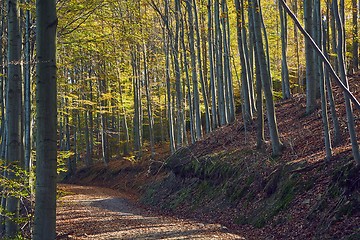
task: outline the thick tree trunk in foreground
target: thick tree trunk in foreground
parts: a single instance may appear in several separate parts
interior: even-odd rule
[[[56,239],[55,221],[56,223],[56,197],[57,143],[57,103],[56,70],[56,29],[58,20],[56,14],[56,4],[55,0],[37,0],[36,5],[37,27],[36,26],[37,36],[37,73],[36,77],[37,87],[36,95],[37,105],[37,127],[36,174],[37,172],[36,185],[35,214],[33,240]]]

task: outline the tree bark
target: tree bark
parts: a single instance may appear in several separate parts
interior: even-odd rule
[[[191,63],[191,67],[192,73],[191,71],[193,90],[193,94],[194,102],[193,102],[195,121],[195,126],[196,140],[197,140],[201,139],[202,135],[201,115],[200,108],[200,102],[198,84],[198,75],[196,61],[195,41],[194,24],[194,18],[193,16],[191,0],[186,0],[186,6],[188,15],[188,19],[189,25],[188,24],[189,32],[188,34],[189,42],[190,57]]]
[[[306,67],[306,113],[309,114],[315,110],[316,106],[316,89],[315,68],[314,70],[315,63],[314,56],[314,52],[308,39],[305,39],[305,45]],[[312,15],[313,9],[313,0],[304,0],[304,15],[305,29],[312,37],[313,33],[313,19]]]
[[[282,6],[280,2],[279,3],[280,22],[281,28],[281,33],[282,53],[282,67],[281,71],[282,81],[282,91],[283,99],[289,99],[291,96],[290,86],[289,75],[289,71],[287,61],[287,32],[287,26],[288,28],[286,13]]]
[[[359,52],[358,25],[358,4],[357,0],[352,0],[352,32],[353,36],[352,43],[352,67],[354,71],[358,70],[359,62]]]
[[[7,140],[6,149],[6,164],[10,166],[21,166],[23,160],[21,155],[22,149],[21,131],[22,107],[22,90],[21,85],[22,81],[21,66],[21,39],[19,21],[19,15],[18,0],[9,0],[8,3],[8,76],[6,110]],[[8,196],[6,204],[6,211],[12,214],[14,218],[18,218],[19,208],[19,199],[14,196]],[[6,236],[11,238],[16,236],[18,228],[17,224],[11,219],[7,218],[5,224],[5,232]],[[15,179],[16,177],[14,172],[10,171],[7,174],[8,179]]]
[[[344,53],[345,47],[344,30],[342,18],[339,13],[338,6],[338,0],[333,0],[333,5],[335,18],[337,27],[338,37],[338,44],[337,48],[339,67],[340,76],[343,83],[348,90],[349,88],[348,80],[346,75],[345,58]],[[357,141],[354,118],[352,107],[350,100],[348,95],[344,94],[347,118],[348,128],[350,136],[351,143],[353,156],[358,165],[360,163],[360,156],[359,147]]]
[[[57,151],[57,103],[56,70],[56,29],[58,20],[56,14],[56,0],[36,0],[37,34],[37,74],[36,78],[37,86],[36,96],[37,104],[37,121],[36,176],[36,189],[35,208],[34,231],[33,240],[51,239],[56,239],[55,223],[56,219],[56,205]]]
[[[269,75],[267,58],[264,51],[263,38],[261,31],[261,20],[260,11],[257,11],[260,7],[258,0],[252,0],[253,6],[252,10],[254,25],[254,34],[256,43],[256,53],[258,58],[262,84],[265,96],[267,113],[269,129],[272,146],[272,154],[275,156],[280,155],[283,146],[279,138],[278,130],[277,125],[276,119],[275,108],[273,100],[273,95],[271,83],[271,76]]]

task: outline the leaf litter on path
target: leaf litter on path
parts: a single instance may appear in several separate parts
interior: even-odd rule
[[[57,213],[57,239],[144,239],[245,239],[244,237],[228,232],[228,229],[219,224],[210,224],[189,220],[162,216],[144,209],[139,206],[136,202],[136,196],[104,188],[89,186],[67,185],[62,184],[58,187],[67,194],[58,200]]]

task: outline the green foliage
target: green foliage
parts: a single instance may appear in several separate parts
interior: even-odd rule
[[[74,156],[74,152],[69,150],[70,151],[58,151],[57,160],[57,165],[58,163],[57,169],[57,173],[59,174],[67,172],[67,159],[68,159]]]
[[[2,193],[1,197],[6,197],[4,198],[12,197],[16,198],[20,200],[20,212],[19,216],[15,216],[14,213],[7,212],[6,209],[0,206],[0,214],[6,218],[10,219],[23,228],[20,229],[24,232],[19,233],[18,237],[14,239],[24,239],[25,231],[32,225],[33,217],[33,206],[31,190],[32,186],[29,182],[30,174],[15,164],[11,165],[7,165],[4,160],[0,160],[0,170],[2,174],[0,174],[0,188]],[[10,179],[5,176],[11,174],[15,176],[14,178]]]
[[[16,165],[6,165],[4,161],[0,159],[0,171],[3,173],[6,172],[6,174],[13,174],[15,177],[15,179],[10,179],[6,178],[3,174],[0,175],[0,186],[2,190],[2,194],[6,196],[12,196],[21,198],[25,198],[29,196],[30,194],[30,190],[28,180],[29,182],[29,173],[24,170],[20,167]]]

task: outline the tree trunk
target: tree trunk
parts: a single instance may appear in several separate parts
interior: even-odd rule
[[[287,26],[288,28],[286,13],[282,6],[280,2],[279,3],[280,22],[281,28],[281,33],[282,53],[282,67],[281,71],[282,81],[282,91],[283,99],[288,99],[291,97],[290,86],[289,77],[289,73],[287,61]]]
[[[326,157],[327,161],[330,161],[332,154],[332,150],[330,136],[328,117],[327,105],[326,94],[325,77],[323,73],[324,71],[324,66],[320,58],[317,59],[318,62],[318,66],[322,69],[319,69],[322,73],[319,79],[320,81],[319,87],[320,87],[321,106],[322,112],[323,129],[324,133],[324,141],[325,145]],[[323,52],[326,52],[326,27],[321,24],[322,22],[320,18],[319,20],[320,25],[319,27],[322,33],[322,37],[319,38],[320,42],[321,43],[322,43],[323,48]],[[317,12],[320,12],[320,3],[321,2],[317,1],[316,8]]]
[[[21,38],[19,26],[19,15],[18,0],[9,0],[8,3],[8,80],[7,89],[6,114],[7,136],[7,146],[6,163],[11,166],[21,166],[22,160],[21,151],[22,153],[21,128],[22,108],[21,104],[22,102],[21,97],[22,90],[21,86],[22,80],[20,60],[21,62]],[[19,208],[19,199],[13,196],[8,196],[6,204],[6,211],[12,214],[14,218],[18,218]],[[12,220],[7,218],[5,224],[6,231],[5,229],[6,236],[11,238],[16,236],[18,228],[17,224]],[[14,172],[11,171],[7,173],[8,179],[15,179],[16,177]]]
[[[313,112],[316,107],[316,89],[315,68],[314,70],[315,63],[314,56],[314,52],[310,43],[308,39],[305,39],[305,44],[306,66],[306,113],[309,114]],[[304,0],[304,13],[305,29],[311,36],[312,34],[314,25],[313,24],[313,19],[312,15],[313,9],[313,0]]]
[[[214,64],[214,44],[213,29],[212,8],[212,0],[208,0],[207,9],[208,7],[208,27],[207,25],[208,34],[207,38],[208,42],[208,57],[210,72],[209,71],[210,77],[210,83],[211,101],[212,105],[211,106],[211,111],[212,129],[216,129],[218,127],[217,108],[216,100],[217,98],[216,94],[215,73],[216,72]]]
[[[85,140],[86,148],[85,163],[86,167],[88,167],[92,166],[93,162],[92,161],[92,154],[90,146],[90,139],[89,122],[88,124],[89,118],[89,110],[85,110],[84,114],[85,130]]]
[[[198,75],[196,63],[195,41],[194,30],[194,20],[193,16],[191,0],[186,0],[186,6],[188,15],[188,19],[189,25],[188,24],[189,31],[188,35],[189,39],[189,45],[191,64],[193,89],[193,93],[194,101],[193,103],[195,120],[195,126],[196,140],[197,140],[201,139],[202,135],[201,115],[200,108],[200,103],[198,85]]]
[[[338,37],[338,44],[337,49],[338,59],[339,65],[340,77],[343,83],[348,90],[349,86],[348,81],[346,74],[346,70],[344,58],[344,52],[345,48],[343,46],[345,45],[344,36],[344,26],[339,13],[338,6],[338,0],[333,0],[333,6],[336,23],[337,27]],[[353,157],[358,164],[360,163],[360,155],[355,128],[354,115],[353,116],[352,106],[349,98],[345,93],[344,95],[345,101],[348,126],[352,148]]]
[[[4,73],[4,62],[3,53],[4,55],[3,48],[3,43],[0,43],[0,107],[1,119],[0,132],[1,136],[0,145],[0,159],[5,159],[5,156],[3,154],[3,148],[6,144],[5,139],[6,141],[5,124],[5,114],[4,89],[4,85],[5,79],[3,75]],[[5,13],[4,15],[5,6],[5,0],[1,0],[0,13],[0,17],[1,15],[0,24],[0,39],[4,39]],[[3,235],[5,232],[5,226],[4,222],[5,220],[4,216],[0,215],[0,235]],[[0,194],[0,207],[5,210],[6,204],[6,197],[4,193]],[[1,171],[0,176],[6,178],[6,171]],[[0,187],[0,192],[4,192],[2,190]]]
[[[169,41],[167,37],[166,37],[164,32],[164,37],[166,60],[166,77],[167,97],[167,109],[168,113],[169,129],[170,149],[172,153],[174,153],[176,149],[175,143],[174,132],[173,117],[173,113],[171,101],[171,91],[170,72],[170,68],[169,49]]]
[[[235,0],[235,5],[237,13],[237,34],[238,48],[240,57],[241,69],[241,76],[242,82],[241,87],[242,87],[241,91],[243,100],[242,106],[243,104],[244,114],[243,112],[244,118],[244,124],[246,125],[250,123],[252,121],[253,115],[251,104],[250,84],[253,84],[249,82],[248,67],[245,52],[245,47],[246,47],[243,42],[243,38],[242,34],[245,22],[244,24],[242,17],[242,16],[244,9],[240,4],[240,0]]]
[[[134,149],[136,158],[140,158],[142,154],[142,147],[141,126],[141,112],[140,107],[141,103],[140,88],[140,80],[138,75],[137,74],[138,72],[137,67],[138,69],[137,62],[137,55],[136,50],[133,50],[132,55],[133,80],[134,102],[134,122],[133,126],[134,132]]]
[[[36,29],[37,33],[37,92],[37,122],[36,175],[36,189],[35,208],[34,231],[33,240],[52,239],[56,238],[55,224],[56,218],[56,208],[57,146],[57,106],[56,73],[56,29],[57,25],[56,6],[55,0],[36,0],[36,7],[37,25]]]
[[[155,154],[154,141],[154,135],[153,131],[154,121],[152,114],[152,108],[150,92],[150,88],[149,83],[150,85],[149,79],[147,65],[147,59],[146,46],[144,43],[143,48],[143,52],[144,72],[144,78],[146,94],[147,104],[147,109],[149,125],[149,135],[151,151],[151,155],[154,159]]]
[[[129,143],[130,141],[129,130],[127,122],[127,115],[126,110],[124,104],[123,98],[122,87],[120,79],[119,80],[119,86],[120,102],[122,110],[122,123],[123,129],[125,136],[123,147],[123,153],[125,156],[129,154]]]
[[[257,100],[256,98],[257,116],[257,121],[256,119],[257,127],[256,126],[257,134],[257,149],[261,149],[263,148],[265,143],[264,128],[264,123],[263,102],[263,94],[262,89],[261,76],[258,56],[256,54],[255,58],[256,88]],[[255,43],[254,45],[255,49],[255,53],[257,47]]]
[[[188,102],[189,108],[189,115],[190,121],[189,119],[190,127],[190,131],[191,141],[193,144],[196,140],[195,127],[194,114],[193,107],[194,105],[191,96],[190,77],[189,75],[188,62],[186,50],[185,39],[184,35],[185,35],[184,19],[181,19],[180,24],[180,40],[182,49],[183,57],[183,71],[185,72],[187,91]],[[180,14],[182,17],[181,8],[179,8]]]
[[[201,86],[202,93],[205,111],[205,125],[206,133],[208,133],[211,131],[210,116],[208,100],[208,97],[206,89],[205,81],[203,75],[203,70],[201,54],[201,42],[198,17],[198,12],[196,4],[196,0],[193,0],[194,16],[195,20],[196,38],[197,52],[197,56],[199,71],[199,79]]]
[[[183,95],[182,89],[181,74],[179,58],[179,43],[180,19],[181,7],[180,0],[176,0],[175,3],[175,36],[173,40],[173,57],[174,61],[175,79],[176,96],[177,122],[176,127],[177,125],[177,148],[184,146],[184,139],[186,136],[186,124],[184,116]]]
[[[219,110],[218,111],[220,122],[220,126],[222,126],[228,123],[226,111],[224,89],[224,87],[223,76],[224,78],[223,67],[222,52],[223,50],[222,33],[220,25],[220,17],[219,4],[219,0],[215,0],[214,3],[214,13],[215,35],[215,52],[216,68],[217,88],[218,106]]]
[[[358,5],[357,0],[352,0],[352,32],[353,36],[352,43],[352,67],[354,71],[358,70],[359,62],[359,53],[358,26]]]
[[[30,61],[31,57],[30,40],[30,32],[31,22],[30,24],[31,19],[30,10],[26,10],[25,31],[25,49],[24,53],[25,57],[24,70],[24,107],[25,111],[24,124],[24,138],[25,160],[24,158],[25,164],[25,170],[30,171],[32,167],[31,154],[31,78]],[[29,0],[25,1],[29,4]]]
[[[226,96],[225,100],[227,106],[226,108],[227,110],[228,122],[233,122],[235,119],[235,111],[234,94],[233,87],[232,74],[230,60],[230,46],[231,48],[230,39],[230,31],[228,9],[227,5],[226,0],[222,0],[222,11],[224,16],[222,18],[223,33],[224,59],[224,65],[225,87],[225,96]]]
[[[273,100],[273,95],[271,83],[271,76],[269,75],[267,58],[264,51],[263,38],[261,31],[261,20],[260,11],[254,10],[260,8],[258,0],[252,0],[253,6],[252,10],[254,25],[254,34],[256,43],[256,53],[258,58],[262,84],[265,96],[267,113],[268,121],[270,136],[272,144],[272,151],[274,156],[280,155],[283,146],[279,138],[275,112],[275,108]]]

